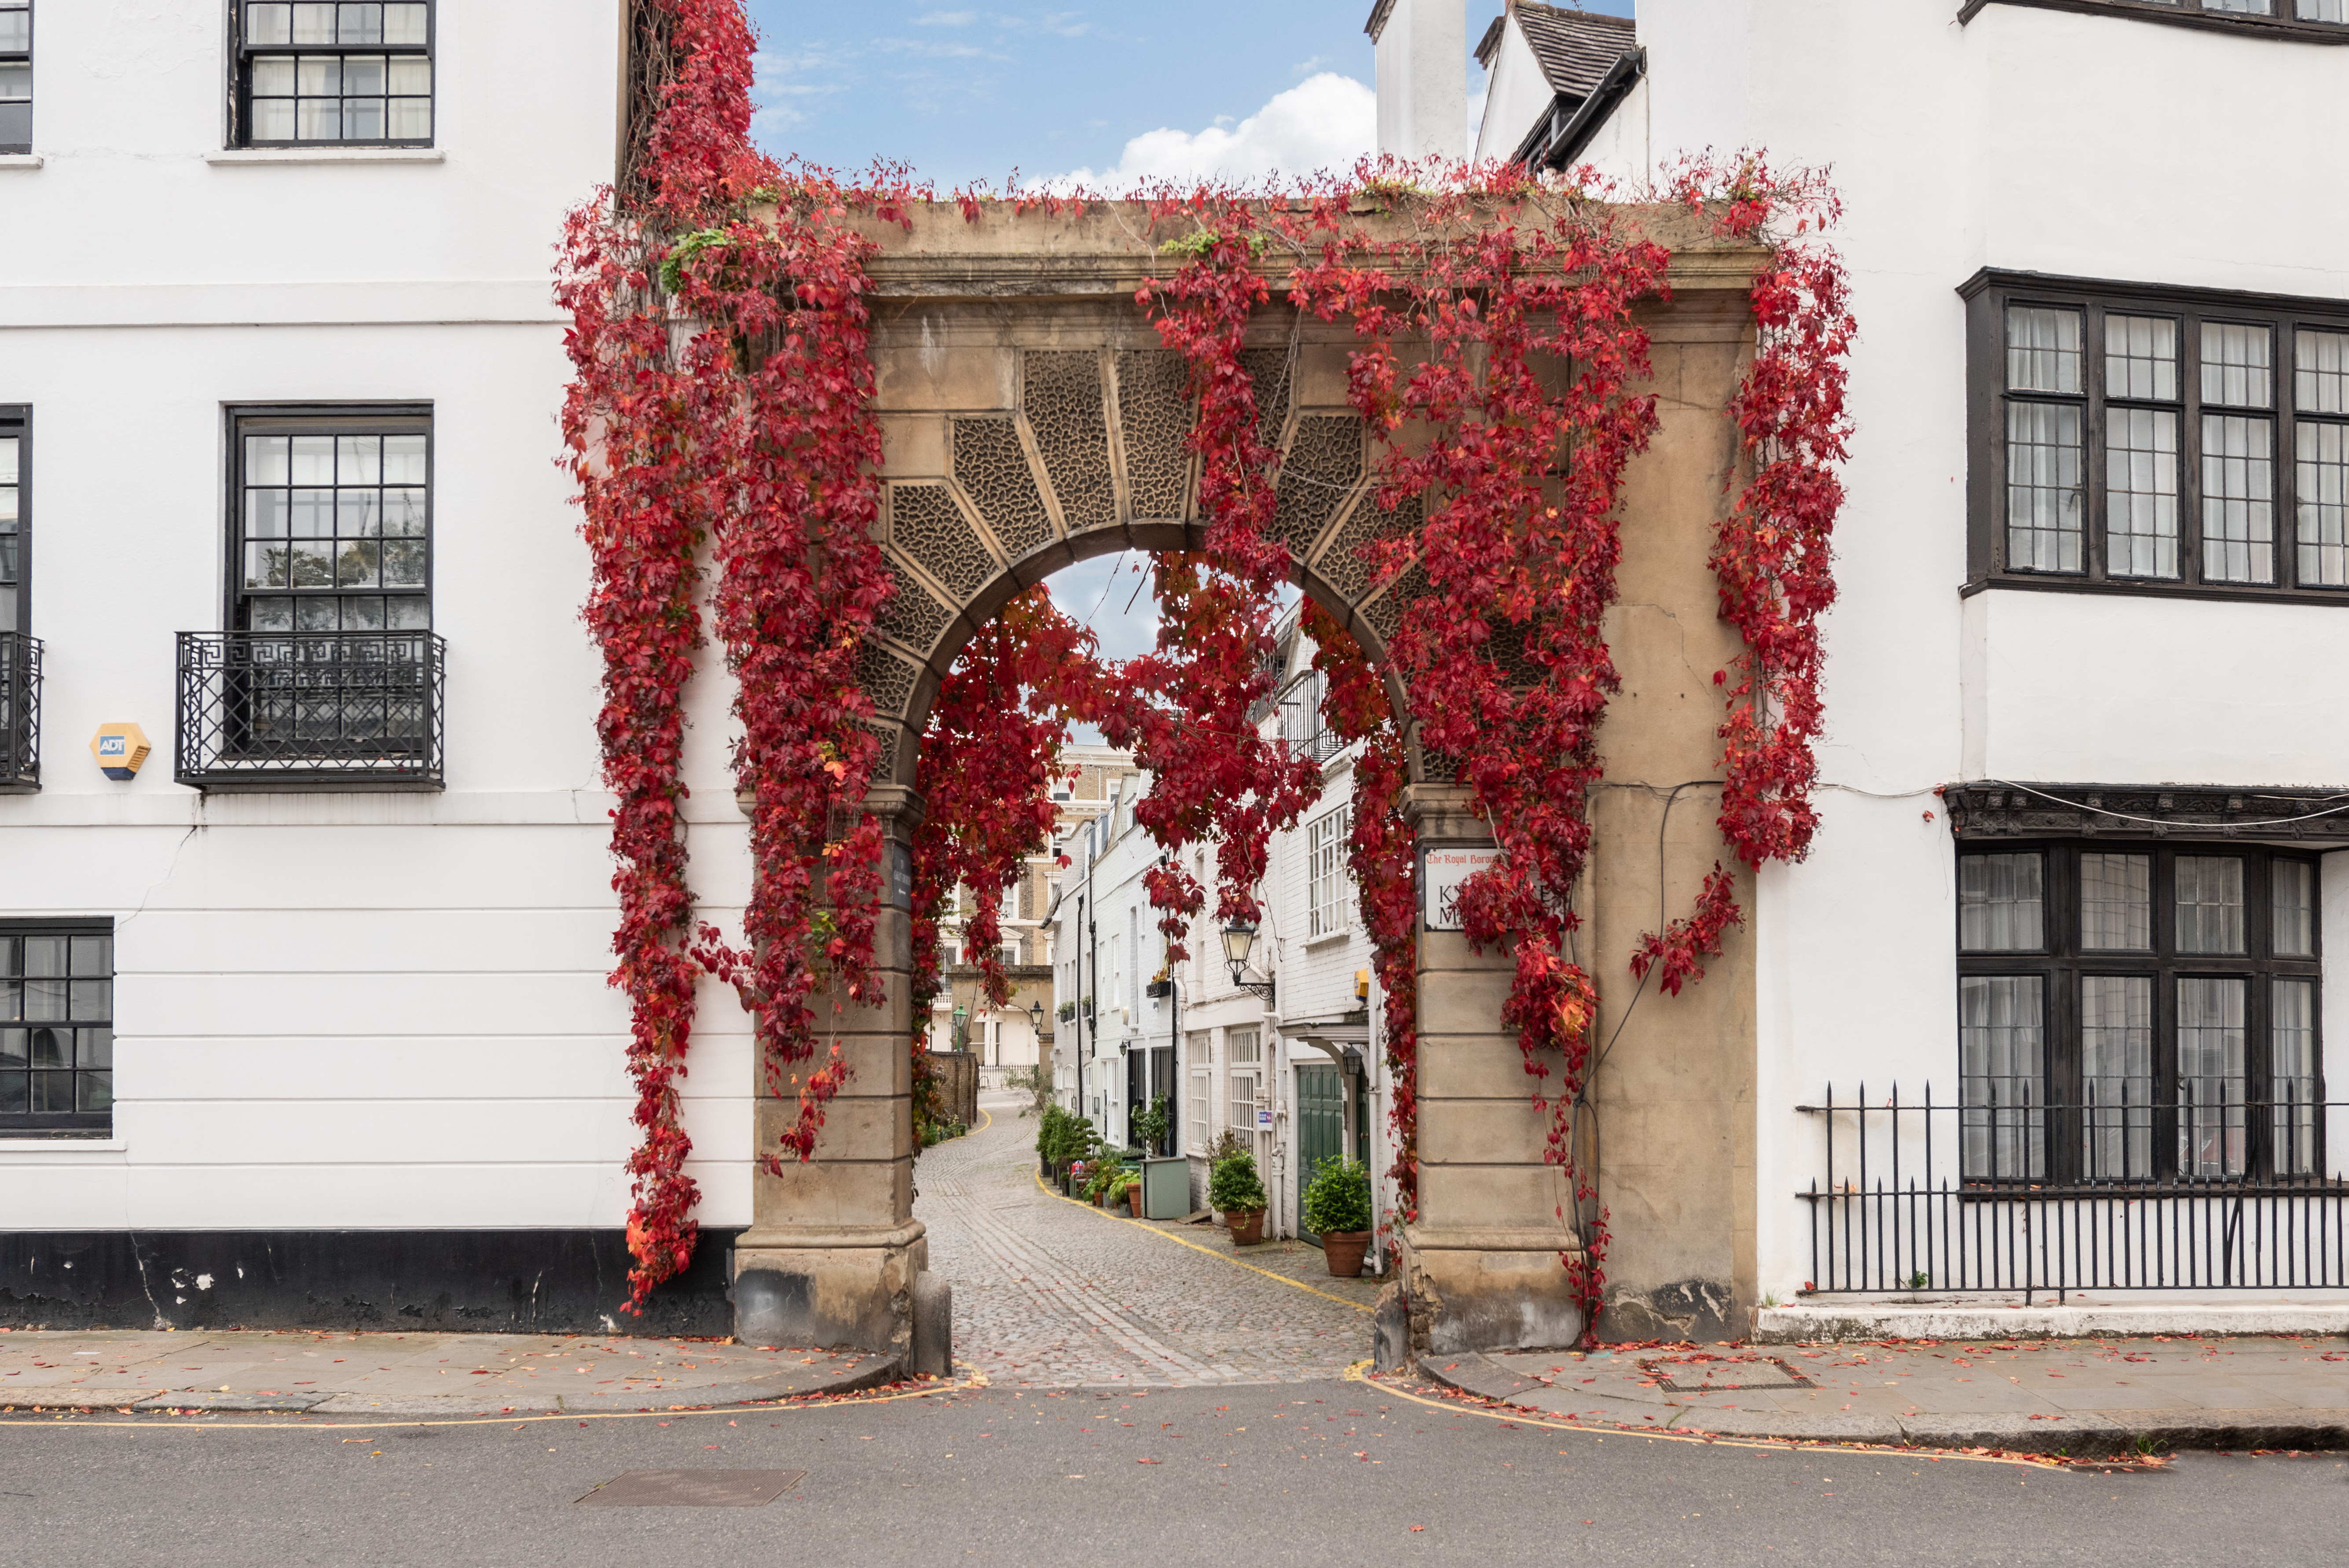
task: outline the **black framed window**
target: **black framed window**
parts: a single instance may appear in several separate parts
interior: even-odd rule
[[[300,407],[235,412],[229,628],[252,633],[424,631],[430,629],[430,418],[423,409],[305,409]]]
[[[30,152],[33,104],[32,46],[32,0],[0,0],[0,154]]]
[[[30,409],[23,406],[0,406],[0,635],[30,633],[30,592],[29,571],[31,469]]]
[[[2004,845],[1959,853],[1959,1032],[1962,1170],[1967,1180],[2050,1184],[2307,1179],[2323,1169],[2317,861],[2311,855],[2238,843],[2069,841]]]
[[[41,688],[41,646],[30,634],[30,580],[31,410],[24,406],[0,406],[0,795],[28,792],[38,788]]]
[[[2101,15],[2119,16],[2204,28],[2234,29],[2284,40],[2303,39],[2340,43],[2340,32],[2349,22],[2349,0],[1963,0],[1958,17],[1967,23],[1992,4]]]
[[[234,140],[241,146],[351,145],[429,146],[434,137],[434,7],[429,0],[367,0],[363,3],[309,3],[305,0],[234,0],[235,78],[233,85]]]
[[[113,1099],[113,965],[111,922],[104,920],[45,922],[0,921],[0,1136],[25,1131],[110,1130]]]
[[[1989,586],[2349,603],[2349,302],[2306,302],[1983,273],[1968,284],[1971,369],[1971,592]]]

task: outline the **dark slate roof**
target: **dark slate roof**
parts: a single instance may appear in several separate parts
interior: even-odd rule
[[[1513,8],[1526,38],[1555,92],[1576,99],[1587,98],[1618,59],[1637,45],[1633,20],[1539,4],[1537,0],[1516,0]]]

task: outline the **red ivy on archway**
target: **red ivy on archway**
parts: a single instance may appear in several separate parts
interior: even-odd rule
[[[932,711],[918,781],[929,810],[914,836],[915,1017],[936,993],[938,914],[957,882],[978,895],[966,942],[999,1004],[1005,991],[995,940],[1002,889],[1051,828],[1050,791],[1071,721],[1095,722],[1154,777],[1136,816],[1168,855],[1148,883],[1176,957],[1208,892],[1171,851],[1215,840],[1217,918],[1253,917],[1270,834],[1293,825],[1320,788],[1319,767],[1262,733],[1278,592],[1297,565],[1271,531],[1280,457],[1240,357],[1252,327],[1280,307],[1355,325],[1350,397],[1379,441],[1378,504],[1419,500],[1423,520],[1369,552],[1400,609],[1380,665],[1318,605],[1308,612],[1333,727],[1362,741],[1351,856],[1385,998],[1401,1209],[1416,1214],[1416,966],[1409,766],[1457,788],[1501,850],[1461,895],[1468,941],[1514,961],[1507,1006],[1583,1245],[1564,1257],[1594,1326],[1603,1286],[1608,1221],[1574,1144],[1598,1022],[1599,991],[1574,951],[1576,887],[1592,851],[1588,794],[1604,771],[1597,734],[1618,679],[1603,631],[1620,551],[1614,515],[1625,467],[1655,427],[1640,305],[1667,294],[1669,256],[1619,208],[1519,170],[1365,168],[1350,179],[1267,200],[1209,190],[1145,200],[1148,231],[1186,258],[1136,297],[1190,369],[1203,548],[1157,558],[1160,646],[1118,669],[1038,590],[1017,600],[965,653]],[[696,1196],[679,1098],[699,969],[728,981],[754,1018],[769,1089],[798,1096],[799,1117],[765,1161],[808,1158],[847,1064],[826,1041],[831,1007],[880,999],[872,965],[884,837],[864,805],[882,758],[855,664],[891,588],[874,531],[881,457],[867,340],[864,219],[896,220],[933,193],[885,170],[860,184],[766,159],[749,144],[750,36],[738,0],[657,0],[681,67],[661,90],[639,201],[601,197],[569,217],[561,281],[575,375],[564,421],[595,576],[585,615],[605,658],[602,738],[620,906],[613,983],[629,994],[642,1144],[630,1160],[634,1302],[690,1258]],[[1723,837],[1745,865],[1800,858],[1813,836],[1821,614],[1835,598],[1828,544],[1841,499],[1843,361],[1853,333],[1841,267],[1817,233],[1835,215],[1832,194],[1809,176],[1780,182],[1755,159],[1681,170],[1671,194],[1775,254],[1752,291],[1762,340],[1733,408],[1747,464],[1710,560],[1745,652],[1724,672]],[[694,917],[680,807],[682,711],[706,592],[736,691],[736,783],[751,816],[752,888],[738,946]],[[1718,865],[1691,915],[1644,939],[1631,967],[1677,994],[1743,915]],[[1064,210],[1050,196],[1019,198],[1014,211]]]

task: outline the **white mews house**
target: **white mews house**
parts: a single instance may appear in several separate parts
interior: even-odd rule
[[[1262,909],[1243,968],[1234,973],[1224,931],[1205,913],[1192,924],[1186,961],[1171,962],[1143,880],[1162,852],[1133,819],[1134,791],[1146,775],[1114,782],[1109,810],[1074,830],[1051,916],[1056,996],[1069,1018],[1056,1057],[1060,1097],[1115,1140],[1126,1139],[1132,1112],[1163,1094],[1174,1125],[1168,1152],[1189,1158],[1194,1208],[1205,1209],[1211,1156],[1236,1147],[1254,1155],[1268,1193],[1267,1236],[1303,1235],[1301,1189],[1322,1160],[1351,1156],[1371,1167],[1376,1213],[1383,1221],[1391,1205],[1389,1105],[1371,951],[1348,859],[1353,751],[1324,727],[1313,645],[1292,606],[1277,629],[1279,687],[1257,717],[1265,735],[1312,754],[1324,767],[1324,789],[1296,828],[1272,835],[1258,900]],[[1188,849],[1194,876],[1212,889],[1215,869],[1210,849]],[[1383,1242],[1370,1266],[1381,1267]]]
[[[2164,1302],[2163,1291],[2257,1285],[2292,1298],[2345,1285],[2339,1176],[2349,1163],[2349,738],[2334,717],[2349,702],[2349,6],[2329,0],[1639,0],[1637,25],[1511,0],[1480,40],[1492,81],[1479,153],[1599,170],[1634,188],[1668,178],[1679,153],[1764,147],[1776,166],[1829,166],[1848,207],[1841,235],[1862,330],[1850,390],[1858,435],[1837,542],[1839,602],[1828,619],[1823,830],[1807,862],[1764,872],[1748,929],[1757,965],[1752,1183],[1720,1221],[1754,1238],[1729,1324],[1765,1295],[1848,1312],[1883,1290]],[[1722,1316],[1697,1294],[1673,1332],[1713,1329]],[[1917,1201],[1878,1200],[1896,1150]]]
[[[614,911],[594,725],[599,666],[577,615],[587,581],[556,425],[568,370],[549,274],[564,211],[615,175],[623,33],[616,0],[88,3],[0,3],[0,210],[14,241],[0,293],[0,1320],[67,1326],[289,1322],[597,1328],[623,1298],[630,1103],[625,999],[605,986]],[[731,998],[713,989],[686,1086],[711,1237],[646,1324],[725,1333],[724,1243],[749,1218],[750,1046]],[[723,711],[702,712],[694,736],[698,870],[724,918],[742,826],[725,778]]]

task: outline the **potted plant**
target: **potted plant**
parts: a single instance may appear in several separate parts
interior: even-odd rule
[[[1105,1209],[1113,1200],[1111,1194],[1122,1185],[1125,1174],[1123,1166],[1112,1157],[1102,1155],[1089,1162],[1084,1195],[1087,1201]]]
[[[1223,1214],[1236,1247],[1257,1244],[1263,1240],[1263,1222],[1267,1196],[1252,1154],[1237,1150],[1215,1163],[1209,1183],[1209,1204]]]
[[[1117,1185],[1113,1203],[1123,1202],[1130,1218],[1143,1219],[1143,1187],[1139,1173],[1126,1172]]]
[[[1332,1277],[1351,1278],[1360,1275],[1370,1241],[1372,1220],[1369,1172],[1361,1163],[1350,1158],[1323,1161],[1306,1187],[1301,1203],[1304,1228],[1320,1236],[1328,1268]]]
[[[1172,1130],[1172,1121],[1167,1095],[1159,1095],[1153,1099],[1146,1109],[1133,1112],[1129,1119],[1132,1135],[1145,1155],[1154,1154],[1164,1143]]]
[[[1154,998],[1166,997],[1172,994],[1173,988],[1169,967],[1163,965],[1152,976],[1145,988],[1145,995]]]

